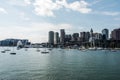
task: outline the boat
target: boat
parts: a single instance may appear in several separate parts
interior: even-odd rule
[[[13,44],[13,51],[9,54],[16,55],[16,53],[14,51],[14,41]]]
[[[46,49],[40,53],[45,54],[49,53],[49,51],[46,51]]]
[[[16,53],[14,52],[9,53],[12,55],[16,55]]]
[[[7,48],[7,49],[4,50],[6,51],[11,51],[11,50]]]
[[[46,51],[42,51],[41,53],[44,54],[50,53]]]
[[[5,53],[7,51],[1,51],[1,53]]]
[[[109,51],[113,52],[117,52],[117,50],[112,49]]]
[[[40,52],[40,50],[38,49],[35,51]]]
[[[47,49],[50,50],[52,50],[52,48]]]
[[[17,44],[17,50],[21,50],[19,49],[23,48],[23,45],[21,41],[18,41]]]
[[[27,47],[26,49],[25,47],[25,51],[28,51]]]
[[[98,50],[97,49],[96,47],[90,47],[89,50],[94,51]]]

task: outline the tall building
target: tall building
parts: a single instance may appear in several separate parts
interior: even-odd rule
[[[56,32],[54,34],[54,44],[58,44],[59,42],[59,34],[60,33]]]
[[[90,33],[90,37],[93,37],[93,29],[91,27]]]
[[[90,39],[89,40],[91,47],[94,47],[95,43],[95,37],[94,39],[93,29],[91,27],[90,34]]]
[[[49,38],[48,43],[50,44],[54,44],[54,32],[53,31],[49,31]]]
[[[65,31],[66,30],[62,29],[60,31],[60,43],[63,44],[65,43]]]
[[[88,32],[80,32],[81,38],[83,41],[83,42],[88,41],[89,41],[90,35],[90,33]]]
[[[120,28],[118,29],[114,29],[111,33],[111,38],[115,40],[120,40]]]
[[[72,41],[78,41],[79,35],[79,33],[73,33],[72,37]]]
[[[102,34],[100,33],[94,33],[95,40],[102,40]]]
[[[104,29],[103,28],[102,33],[103,40],[108,40],[109,38],[109,30],[108,29]]]
[[[66,36],[65,34],[65,42],[70,42],[72,37],[71,38],[71,34],[67,34]]]
[[[88,41],[89,41],[90,36],[90,32],[86,32],[85,38],[87,42]]]

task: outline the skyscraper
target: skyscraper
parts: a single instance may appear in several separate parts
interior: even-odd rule
[[[95,39],[93,35],[93,29],[91,27],[90,33],[90,37],[89,42],[91,43],[91,47],[94,47],[95,43]]]
[[[108,40],[109,38],[109,30],[108,29],[104,29],[103,28],[102,33],[103,40]]]
[[[120,40],[120,28],[118,29],[114,29],[111,33],[111,38],[115,40]]]
[[[73,33],[72,37],[72,41],[78,41],[79,35],[79,33]]]
[[[102,34],[100,33],[94,33],[94,36],[96,40],[102,40]]]
[[[72,38],[71,34],[66,34],[65,37],[65,42],[70,42]]]
[[[90,33],[90,37],[93,37],[93,29],[91,27]]]
[[[54,34],[54,44],[58,44],[59,42],[59,34],[60,33],[56,32]]]
[[[60,43],[63,44],[65,43],[65,31],[66,30],[62,29],[60,31]]]
[[[54,32],[53,31],[49,31],[49,41],[48,39],[49,44],[54,44]]]
[[[90,36],[90,32],[80,32],[81,38],[83,41],[83,42],[88,41],[89,41]]]

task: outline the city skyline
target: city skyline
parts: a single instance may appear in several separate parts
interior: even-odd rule
[[[101,33],[102,29],[106,28],[110,30],[110,33],[113,29],[120,28],[120,5],[119,7],[120,0],[105,0],[107,1],[103,0],[6,0],[0,0],[1,1],[0,6],[0,31],[1,37],[0,35],[0,40],[2,40],[6,38],[23,38],[28,39],[32,42],[47,42],[48,40],[48,31],[52,31],[61,32],[58,30],[63,29],[67,30],[66,31],[66,33],[71,34],[75,32],[79,33],[83,31],[90,31],[91,28],[93,28],[94,32],[98,32]]]

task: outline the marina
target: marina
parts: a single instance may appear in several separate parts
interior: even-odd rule
[[[120,50],[116,50],[116,52],[108,50],[95,50],[97,51],[90,50],[82,51],[84,50],[72,49],[67,49],[53,48],[50,52],[49,50],[49,54],[42,54],[41,51],[48,50],[50,49],[48,48],[39,48],[40,52],[38,52],[37,53],[36,48],[28,48],[26,52],[24,48],[19,50],[15,49],[16,54],[17,55],[13,56],[9,54],[11,52],[7,52],[4,54],[0,53],[0,79],[3,80],[82,80],[119,80],[120,78],[119,73],[120,75],[120,67],[117,66],[120,66],[119,62],[120,60]],[[3,49],[1,48],[0,48],[1,51]],[[8,49],[12,49],[12,46],[11,48]]]

